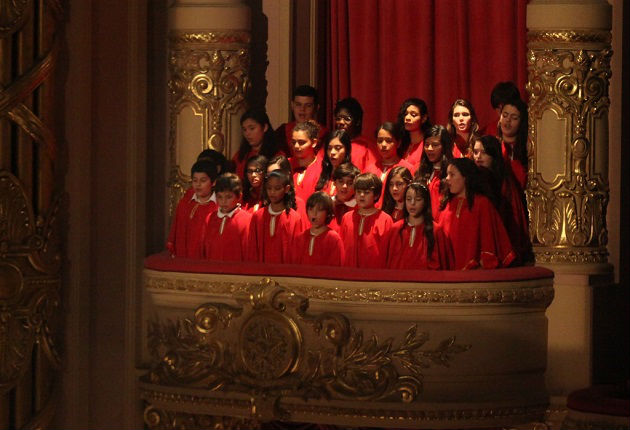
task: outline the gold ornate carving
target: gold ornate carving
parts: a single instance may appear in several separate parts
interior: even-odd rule
[[[230,140],[230,116],[242,110],[245,105],[245,97],[250,85],[248,74],[250,58],[248,46],[250,36],[248,32],[240,31],[218,31],[197,33],[174,33],[170,35],[169,71],[170,75],[169,88],[170,128],[169,141],[171,172],[169,181],[170,207],[172,214],[178,201],[189,186],[188,166],[182,171],[177,155],[177,118],[183,106],[190,106],[202,116],[201,142],[179,142],[179,144],[193,145],[194,154],[208,148],[230,155],[230,148],[225,144]]]
[[[262,428],[261,424],[256,420],[223,416],[215,416],[171,411],[163,409],[158,409],[152,406],[148,406],[144,412],[144,421],[148,428],[152,430],[184,429],[191,430],[197,429],[201,430],[212,429],[256,430]]]
[[[26,20],[28,19],[31,7],[32,0],[0,0],[0,38],[6,37],[19,30]]]
[[[563,43],[570,44],[589,43],[610,44],[612,38],[609,31],[572,31],[566,30],[564,31],[530,31],[528,34],[528,41],[530,44],[535,43]]]
[[[528,56],[529,81],[527,88],[530,94],[529,125],[532,142],[529,149],[530,167],[527,195],[531,222],[530,231],[537,261],[553,262],[602,263],[607,261],[607,241],[606,210],[609,198],[607,172],[596,171],[595,159],[607,156],[608,141],[597,141],[596,119],[606,127],[609,103],[608,92],[611,53],[609,46],[600,50],[573,49],[556,43],[558,38],[565,38],[564,42],[573,42],[577,38],[582,41],[598,41],[604,37],[604,33],[591,33],[560,32],[553,37],[554,33],[530,34],[530,41],[546,42],[541,46],[530,44]],[[537,149],[538,145],[561,145],[566,155],[566,164],[551,182],[544,180],[538,168]],[[545,142],[545,131],[537,128],[544,112],[553,110],[561,119],[566,119],[571,128],[563,142]]]
[[[387,287],[380,288],[372,287],[360,287],[346,288],[334,286],[292,285],[291,287],[297,294],[317,300],[382,303],[437,303],[460,304],[501,304],[508,305],[512,304],[545,307],[549,306],[554,296],[554,291],[550,282],[549,285],[538,285],[529,287],[509,285],[503,285],[495,288],[487,287],[440,289],[442,288],[409,288],[401,287],[394,289]],[[246,282],[223,282],[212,280],[190,279],[173,278],[159,274],[145,274],[145,287],[160,290],[199,292],[229,295],[246,292],[250,284]]]
[[[251,396],[251,416],[259,420],[288,419],[288,412],[280,406],[284,397],[341,399],[346,400],[374,400],[390,402],[412,402],[420,398],[424,370],[434,365],[447,366],[454,356],[467,350],[471,346],[457,344],[454,337],[443,340],[434,350],[424,348],[429,338],[427,333],[419,333],[415,325],[409,328],[399,341],[389,338],[382,341],[375,335],[365,339],[362,331],[354,327],[344,315],[336,313],[307,314],[308,300],[265,278],[259,284],[249,284],[245,291],[235,296],[242,308],[235,308],[222,304],[204,304],[196,310],[194,319],[179,319],[175,322],[154,320],[150,323],[148,338],[153,366],[143,380],[152,384],[242,393]]]

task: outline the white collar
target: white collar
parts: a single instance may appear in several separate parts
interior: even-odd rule
[[[285,209],[281,209],[280,211],[276,212],[271,208],[271,205],[269,205],[268,207],[267,205],[268,212],[269,210],[270,215],[275,216],[276,216],[282,213]]]
[[[347,206],[353,208],[356,206],[356,198],[351,198],[353,199],[343,202],[342,203]],[[337,200],[337,196],[333,196],[334,202],[338,201]]]
[[[232,217],[240,208],[241,207],[240,204],[237,204],[237,205],[233,210],[228,213],[224,213],[220,210],[222,209],[217,210],[217,215],[219,219],[221,219],[225,217],[232,218]]]
[[[201,201],[200,200],[196,193],[193,193],[191,200],[198,202],[196,203],[205,204],[211,202],[217,203],[216,202],[216,194],[217,193],[213,192],[208,200],[203,202]]]

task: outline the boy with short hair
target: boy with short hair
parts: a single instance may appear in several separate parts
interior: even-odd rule
[[[315,150],[318,143],[318,126],[310,122],[303,122],[298,124],[294,127],[291,142],[293,156],[289,160],[291,164],[293,173],[293,180],[296,196],[306,201],[310,195],[314,192],[321,173],[322,165],[322,160],[316,156]]]
[[[334,216],[329,226],[339,233],[342,217],[348,212],[352,210],[356,207],[356,202],[354,186],[354,181],[357,175],[361,173],[357,167],[350,163],[343,163],[333,170],[332,179],[335,187],[336,193],[332,198]]]
[[[206,259],[225,261],[244,261],[246,256],[251,215],[248,211],[241,209],[240,201],[242,196],[242,184],[240,178],[235,173],[225,173],[216,180],[215,188],[218,210],[208,215],[204,235],[204,250]]]
[[[389,215],[374,206],[381,194],[382,183],[378,177],[372,173],[359,174],[355,179],[354,185],[357,204],[354,210],[345,214],[342,219],[340,234],[345,248],[345,267],[380,268],[385,267],[387,256],[387,245],[390,231],[393,225],[393,221]]]
[[[340,266],[343,261],[343,244],[339,235],[336,231],[332,230],[328,225],[333,218],[333,203],[331,198],[325,192],[319,191],[312,194],[308,199],[306,203],[308,217],[311,227],[302,232],[296,239],[296,250],[294,262],[300,264],[321,265]]]
[[[217,168],[215,164],[206,160],[195,162],[191,168],[192,186],[192,195],[185,195],[178,203],[166,246],[172,257],[203,258],[203,231],[205,227],[205,221],[208,215],[217,209],[216,197],[213,193],[213,184],[217,176]]]

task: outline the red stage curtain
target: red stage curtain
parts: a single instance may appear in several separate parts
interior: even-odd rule
[[[473,103],[482,127],[497,117],[490,104],[490,93],[496,82],[510,80],[516,82],[524,99],[524,89],[527,78],[526,47],[526,0],[507,1],[503,0],[330,0],[330,39],[327,100],[333,108],[336,100],[350,96],[357,97],[364,109],[363,134],[372,138],[375,127],[382,121],[395,119],[400,105],[405,98],[419,97],[428,104],[431,122],[445,125],[451,104],[456,98],[467,98]]]

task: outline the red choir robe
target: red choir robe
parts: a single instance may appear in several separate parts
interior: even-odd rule
[[[245,167],[247,160],[253,156],[257,155],[260,153],[254,152],[251,148],[250,150],[241,161],[238,158],[238,151],[232,159],[235,168],[234,172],[244,181],[245,175]],[[274,156],[282,155],[286,154],[282,151],[278,151]]]
[[[513,158],[513,148],[514,142],[509,143],[502,140],[502,152],[505,162],[508,163],[512,170],[512,172],[522,190],[526,190],[527,178],[527,168],[519,161]]]
[[[489,135],[497,137],[498,135],[499,124],[499,120],[495,121],[497,122],[492,122],[488,124],[483,128],[480,131],[480,136]]]
[[[254,199],[250,199],[249,201],[243,202],[242,206],[242,210],[243,209],[251,214],[252,214],[262,207],[262,201]]]
[[[205,256],[207,259],[224,261],[245,261],[247,255],[249,234],[249,228],[252,215],[240,207],[238,207],[228,214],[224,214],[219,210],[213,212],[207,217],[204,235],[204,245]]]
[[[343,244],[339,235],[337,232],[329,228],[322,233],[316,236],[312,235],[309,227],[298,236],[295,243],[296,246],[293,263],[299,264],[340,266],[343,261]]]
[[[456,134],[452,151],[453,158],[463,158],[465,157],[472,158],[472,151],[470,150],[468,142],[464,138],[458,134]]]
[[[340,233],[344,246],[344,255],[345,253],[344,265],[350,267],[377,268],[381,268],[385,267],[387,258],[387,246],[393,222],[389,215],[379,210],[368,216],[359,215],[359,210],[356,209],[345,214],[342,220]]]
[[[365,172],[367,167],[375,162],[380,158],[375,143],[371,141],[367,138],[361,135],[360,135],[351,140],[351,161],[361,172]]]
[[[480,194],[475,194],[472,210],[468,206],[468,200],[464,197],[451,199],[441,214],[440,223],[450,244],[452,256],[448,258],[452,263],[450,268],[456,270],[466,270],[478,268],[489,269],[509,266],[516,257],[504,226],[499,214],[488,198]]]
[[[203,258],[203,249],[204,243],[203,232],[205,228],[205,222],[208,215],[217,210],[216,197],[214,193],[207,203],[198,203],[195,193],[192,193],[192,198],[183,197],[178,203],[167,242],[167,248],[170,253],[176,257],[199,258]]]
[[[292,121],[292,122],[281,124],[275,131],[277,141],[279,150],[280,150],[287,154],[292,154],[291,146],[292,136],[293,130],[296,124],[296,121]],[[329,131],[324,125],[318,124],[319,128],[318,137],[318,141],[319,143],[316,151],[318,154],[322,152],[318,150],[322,147],[323,140],[329,132]]]
[[[314,161],[308,167],[300,167],[295,158],[290,158],[289,161],[291,162],[293,174],[292,173],[296,197],[301,198],[305,203],[315,190],[315,188],[321,174],[322,166],[322,161],[320,158],[316,157]]]
[[[396,222],[402,219],[404,215],[403,209],[399,208],[394,208],[391,214],[390,215],[392,219],[393,222]]]
[[[341,223],[344,215],[348,212],[352,211],[356,206],[356,200],[354,197],[350,200],[345,202],[338,201],[334,195],[333,198],[333,206],[334,216],[329,225],[332,229],[340,233],[341,229]]]
[[[411,173],[415,174],[420,164],[424,146],[424,139],[415,145],[411,143],[403,158],[406,162],[412,166]]]
[[[265,206],[254,213],[251,220],[248,243],[248,260],[267,263],[287,263],[291,262],[291,255],[294,250],[293,244],[295,237],[303,231],[303,223],[302,218],[295,210],[290,209],[288,215],[285,209],[276,214],[271,214],[269,206]],[[272,224],[275,228],[272,236],[271,231]]]
[[[379,177],[382,183],[383,187],[381,195],[375,205],[378,208],[380,208],[382,204],[384,196],[387,177],[390,171],[395,167],[401,166],[406,168],[413,174],[413,166],[404,159],[400,159],[396,164],[389,166],[384,166],[380,157],[376,162],[366,167],[365,173],[373,173]]]
[[[502,185],[502,200],[499,212],[503,221],[514,250],[521,262],[533,260],[531,241],[529,235],[529,228],[528,223],[527,210],[524,204],[524,195],[512,173],[510,171]]]
[[[428,182],[427,187],[430,195],[431,203],[432,217],[435,222],[439,222],[441,210],[440,209],[440,203],[442,198],[441,189],[441,169],[434,169],[432,174]]]
[[[387,267],[391,269],[398,269],[413,270],[411,269],[424,270],[429,269],[436,270],[444,267],[448,268],[447,253],[441,248],[449,249],[446,246],[446,239],[441,228],[438,224],[434,223],[433,235],[435,240],[433,249],[430,256],[428,253],[428,242],[424,233],[424,224],[414,226],[410,226],[406,220],[400,220],[394,224],[390,237],[388,249]]]

